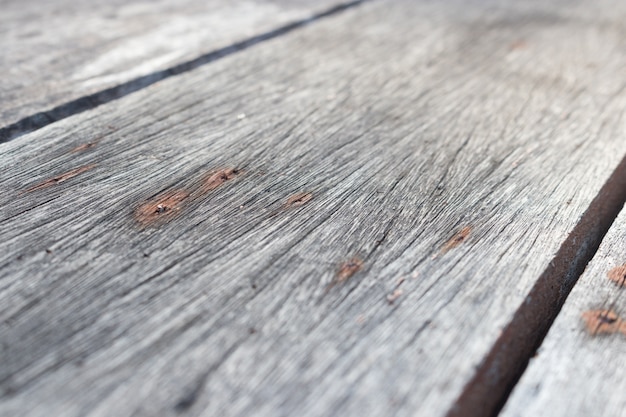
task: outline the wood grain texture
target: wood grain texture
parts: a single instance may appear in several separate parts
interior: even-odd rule
[[[1,0],[0,5],[0,73],[0,127],[12,124],[24,118],[76,99],[181,63],[297,20],[305,19],[340,2],[332,0],[310,1],[247,0],[243,1],[199,0],[153,1],[127,0],[56,0],[52,1],[24,0]]]
[[[531,362],[504,409],[502,415],[506,417],[513,416],[548,415],[555,416],[581,416],[598,415],[611,417],[626,416],[626,371],[623,365],[623,358],[626,351],[626,309],[624,278],[626,274],[626,209],[618,218],[603,242],[599,251],[575,287],[535,358]]]
[[[624,136],[624,7],[618,2],[580,3],[419,2],[399,1],[367,4],[146,89],[1,145],[0,196],[0,358],[1,414],[30,416],[277,415],[445,415],[534,283],[626,151]]]

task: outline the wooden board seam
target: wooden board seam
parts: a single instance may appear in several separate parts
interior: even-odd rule
[[[169,68],[151,73],[94,93],[70,101],[59,105],[51,109],[28,116],[14,123],[0,128],[0,144],[7,142],[20,136],[34,131],[60,120],[97,107],[108,102],[118,99],[170,77],[187,72],[222,58],[247,49],[261,43],[284,35],[301,28],[321,19],[335,15],[362,4],[370,0],[354,0],[343,3],[304,19],[298,20],[280,27],[204,54],[191,60],[175,65]]]
[[[583,273],[587,265],[595,255],[606,234],[626,203],[626,155],[604,185],[560,248],[546,270],[541,275],[532,288],[523,304],[517,309],[512,320],[504,329],[489,353],[478,367],[474,376],[466,386],[453,407],[448,413],[448,417],[473,416],[495,416],[499,414],[512,391],[524,372],[530,360],[542,343],[578,279]]]

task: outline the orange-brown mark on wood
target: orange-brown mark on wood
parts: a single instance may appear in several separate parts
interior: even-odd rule
[[[95,167],[95,164],[92,164],[81,167],[72,170],[62,174],[49,179],[36,185],[29,187],[23,192],[31,192],[43,189],[62,183],[87,171]]]
[[[286,209],[287,208],[294,207],[298,207],[302,206],[308,202],[313,198],[313,194],[309,192],[302,192],[300,193],[294,194],[294,195],[288,198],[285,204]]]
[[[386,298],[388,303],[390,304],[394,304],[395,301],[403,294],[403,290],[398,288],[399,289],[395,289],[392,293],[388,294]]]
[[[582,318],[585,323],[586,329],[591,335],[610,334],[621,333],[626,335],[626,321],[618,316],[613,310],[591,310],[583,313]]]
[[[87,150],[96,146],[97,142],[89,142],[77,146],[70,151],[70,153],[76,153],[81,152]]]
[[[399,298],[401,297],[404,292],[400,287],[406,280],[406,278],[404,277],[400,277],[396,282],[395,288],[394,288],[393,292],[389,293],[386,298],[388,303],[391,305],[392,304]]]
[[[204,179],[200,188],[200,193],[204,194],[219,187],[226,182],[231,180],[240,174],[242,172],[238,169],[234,168],[228,168],[226,169],[222,169],[216,172],[211,173]]]
[[[169,220],[177,214],[181,209],[185,200],[189,197],[189,192],[182,190],[176,190],[161,195],[139,206],[135,211],[135,218],[138,223],[145,227],[146,226],[156,225]]]
[[[620,286],[626,286],[626,265],[621,265],[610,270],[607,274],[608,278],[615,283]]]
[[[341,264],[336,274],[334,279],[326,288],[326,293],[336,285],[341,284],[348,280],[352,276],[363,268],[363,261],[356,257],[355,257]]]
[[[458,232],[449,240],[444,244],[441,250],[441,253],[445,253],[459,246],[468,239],[472,231],[472,227],[466,226]]]
[[[357,272],[363,268],[363,262],[358,258],[353,258],[341,264],[341,265],[336,275],[335,279],[335,283],[343,283]]]
[[[522,39],[518,39],[509,45],[510,50],[516,50],[525,49],[529,46],[528,45],[526,41]]]

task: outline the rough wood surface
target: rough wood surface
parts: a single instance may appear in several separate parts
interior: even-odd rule
[[[195,70],[1,145],[0,196],[0,358],[1,414],[30,416],[275,415],[445,415],[537,279],[626,151],[624,136],[624,9],[620,2],[578,3],[419,2],[399,1],[367,4]]]
[[[58,105],[169,67],[297,20],[307,18],[340,2],[331,0],[299,1],[264,0],[229,1],[217,0],[154,0],[148,1],[130,0],[0,0],[0,102],[0,127],[12,124],[21,119],[52,108]]]
[[[502,413],[503,417],[540,415],[561,416],[589,416],[594,415],[611,417],[626,416],[626,371],[623,360],[626,349],[626,242],[626,210],[624,210],[607,235],[599,251],[575,287],[537,355],[532,361]]]

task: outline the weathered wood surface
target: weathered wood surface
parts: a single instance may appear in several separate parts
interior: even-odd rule
[[[1,0],[0,5],[0,101],[0,128],[37,113],[49,110],[56,106],[154,72],[168,68],[199,56],[301,19],[306,19],[341,2],[332,0],[298,1],[259,0],[237,1],[207,0],[148,1],[130,0],[58,0],[50,1],[28,0]]]
[[[620,2],[580,3],[415,2],[396,1],[366,4],[151,87],[3,144],[0,175],[0,315],[2,414],[30,416],[221,415],[446,415],[542,272],[624,154],[624,7]]]
[[[626,369],[623,364],[626,351],[626,244],[626,210],[624,210],[606,237],[600,249],[572,292],[536,357],[532,361],[502,413],[503,417],[540,415],[561,416],[626,416]]]

